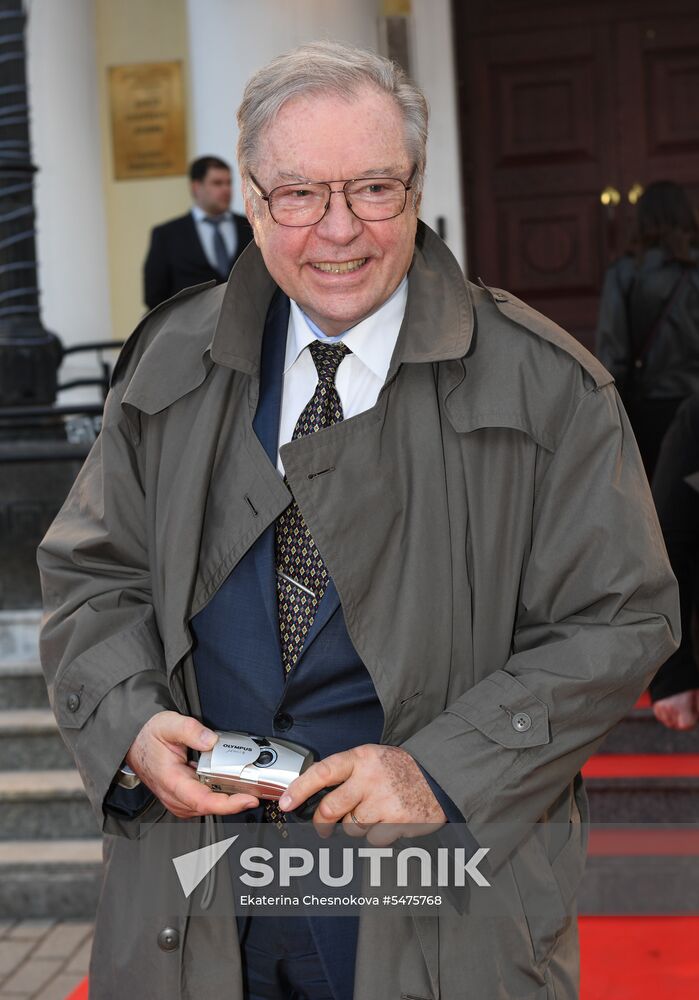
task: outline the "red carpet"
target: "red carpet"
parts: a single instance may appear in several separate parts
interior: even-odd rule
[[[582,976],[580,1000],[690,1000],[699,996],[699,954],[697,948],[699,937],[699,917],[581,917],[579,921],[580,931]],[[87,979],[66,1000],[88,1000]]]
[[[66,1000],[88,1000],[88,980],[86,977],[79,986],[74,991],[70,993]]]
[[[699,917],[581,917],[579,921],[581,942],[581,961],[582,969],[581,1000],[691,1000],[699,995],[699,955],[697,949],[699,938]]]
[[[582,773],[585,778],[656,777],[699,777],[699,754],[671,753],[673,754],[600,754],[591,758],[584,766]]]

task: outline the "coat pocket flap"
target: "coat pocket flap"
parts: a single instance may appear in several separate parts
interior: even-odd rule
[[[500,670],[483,679],[447,710],[462,718],[494,742],[511,749],[520,749],[543,745],[550,742],[549,718],[546,704],[534,696],[524,684],[505,671]]]

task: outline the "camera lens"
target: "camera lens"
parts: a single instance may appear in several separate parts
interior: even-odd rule
[[[257,766],[268,766],[273,763],[276,757],[275,753],[270,750],[262,750],[255,762]]]

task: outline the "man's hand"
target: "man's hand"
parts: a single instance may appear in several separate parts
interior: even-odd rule
[[[672,696],[659,700],[653,704],[653,709],[656,719],[669,728],[679,730],[691,729],[699,720],[699,690],[688,690]]]
[[[314,764],[291,784],[279,804],[284,811],[291,811],[320,789],[337,786],[323,798],[313,816],[313,823],[321,837],[330,836],[336,823],[341,821],[344,831],[351,836],[364,836],[373,846],[388,846],[401,836],[414,836],[434,831],[446,823],[446,817],[414,759],[405,751],[397,747],[378,745],[365,745],[332,755]]]
[[[218,815],[236,814],[259,804],[259,800],[252,795],[239,793],[231,795],[213,792],[196,778],[192,764],[187,762],[187,748],[203,751],[212,749],[216,742],[216,734],[202,725],[197,719],[171,711],[163,711],[154,715],[142,728],[126,755],[126,762],[173,815],[185,819],[209,814]]]

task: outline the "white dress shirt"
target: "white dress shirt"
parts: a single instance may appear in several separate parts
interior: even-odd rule
[[[308,347],[316,339],[329,343],[343,342],[352,351],[342,361],[337,371],[336,386],[342,405],[344,419],[350,418],[372,407],[384,385],[406,307],[408,283],[405,277],[392,296],[374,313],[338,337],[325,337],[292,299],[288,326],[279,432],[279,447],[291,441],[295,426],[302,411],[313,395],[318,379],[316,367]],[[278,452],[277,466],[282,476],[284,472],[282,460]]]
[[[195,204],[191,210],[197,232],[207,259],[213,268],[218,271],[217,261],[214,246],[215,227],[205,221],[208,217],[206,212]],[[224,213],[219,229],[230,260],[233,256],[237,248],[237,234],[231,211]]]

